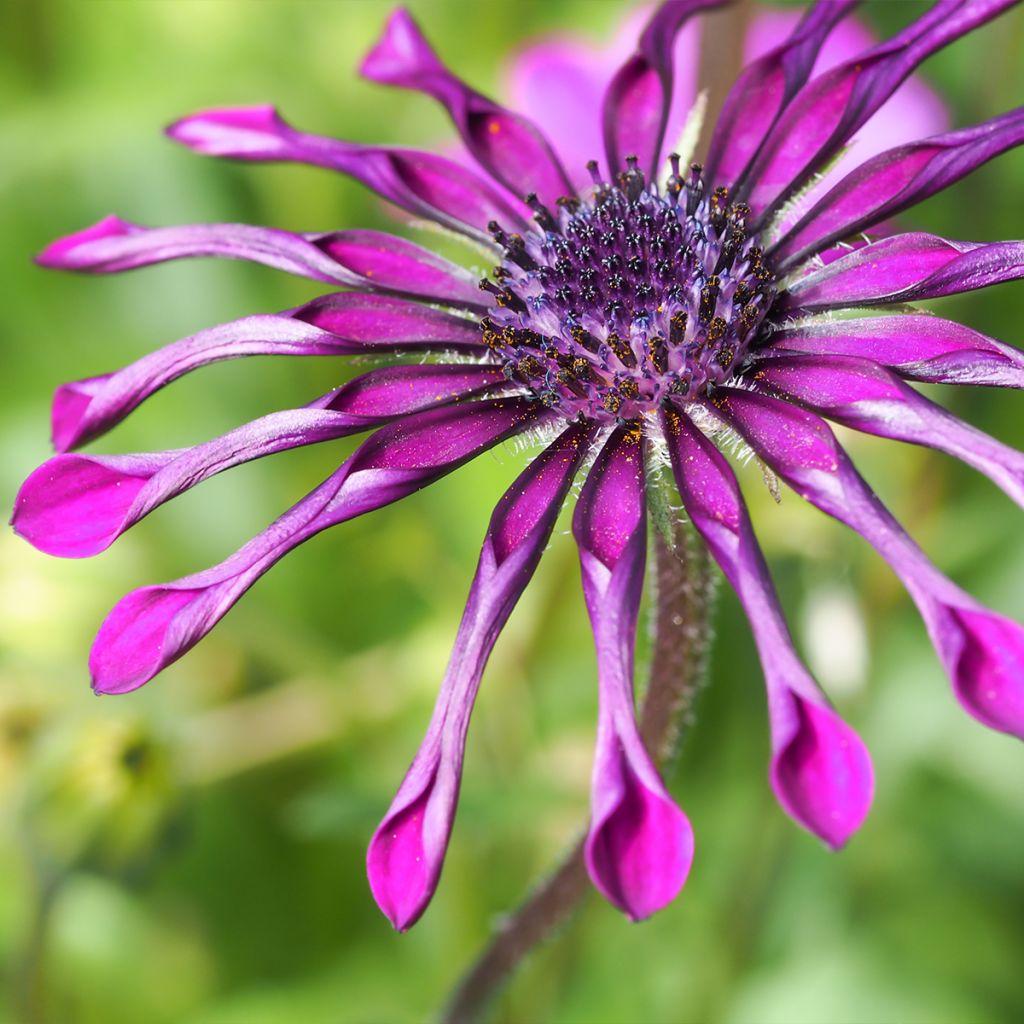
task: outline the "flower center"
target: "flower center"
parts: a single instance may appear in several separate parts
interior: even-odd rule
[[[706,196],[700,166],[695,163],[683,180],[677,156],[663,194],[646,182],[633,157],[613,185],[598,178],[596,161],[587,165],[595,181],[588,198],[561,198],[554,213],[532,195],[525,200],[533,208],[538,228],[523,235],[509,234],[493,221],[490,229],[506,258],[480,286],[494,295],[497,308],[482,321],[484,341],[504,366],[506,374],[571,419],[581,415],[600,420],[628,421],[659,405],[669,394],[694,399],[730,379],[744,363],[775,297],[775,282],[755,235],[747,230],[749,206],[729,203],[728,190],[720,187]]]

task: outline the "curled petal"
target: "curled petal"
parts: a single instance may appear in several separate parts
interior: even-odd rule
[[[491,245],[492,241],[485,227],[492,219],[520,230],[525,223],[519,211],[503,198],[498,191],[468,169],[448,159],[430,153],[409,149],[361,145],[299,132],[287,123],[271,105],[251,107],[213,109],[183,118],[167,128],[168,136],[202,153],[246,160],[299,162],[325,167],[351,176],[401,208],[418,217],[425,217]]]
[[[116,217],[108,217],[94,225],[56,240],[39,254],[36,262],[45,267],[94,273],[114,273],[183,258],[215,256],[253,261],[315,280],[347,284],[367,283],[330,258],[317,246],[300,235],[275,229],[243,224],[199,224],[154,228],[128,222]]]
[[[353,292],[345,292],[322,296],[282,314],[330,333],[349,346],[349,351],[336,354],[368,355],[381,352],[402,352],[455,350],[472,355],[482,355],[485,350],[481,339],[479,323],[475,320],[398,298]]]
[[[930,447],[950,454],[985,474],[1019,504],[1024,506],[1024,455],[965,423],[921,395],[890,371],[867,360],[849,357],[808,357],[781,358],[765,361],[757,373],[757,386],[770,393],[812,409],[834,421],[870,434]]]
[[[122,244],[124,239],[147,229],[123,220],[115,215],[109,215],[94,224],[82,230],[57,239],[53,242],[37,256],[36,262],[42,266],[58,269],[83,269],[79,263],[83,252],[103,251],[110,246],[116,247]],[[87,265],[84,269],[93,269]]]
[[[58,451],[65,451],[82,445],[110,430],[153,394],[192,370],[218,361],[251,356],[300,356],[357,355],[381,352],[444,350],[482,351],[479,329],[473,321],[395,298],[357,293],[324,296],[287,313],[253,316],[205,330],[152,352],[117,372],[65,384],[55,391],[51,413],[53,444]]]
[[[914,599],[938,655],[953,684],[955,694],[967,712],[990,727],[1024,738],[1024,672],[1024,627],[984,608],[938,571],[861,478],[825,423],[812,413],[760,394],[726,390],[716,407],[765,463],[807,500],[860,534],[883,556]]]
[[[674,80],[673,51],[676,36],[690,16],[703,10],[721,5],[725,0],[664,0],[655,11],[640,37],[637,50],[614,75],[605,94],[602,117],[609,173],[613,176],[625,167],[625,158],[634,154],[651,180],[656,178],[673,95]]]
[[[387,815],[373,836],[367,853],[367,871],[372,894],[377,904],[396,930],[405,931],[419,919],[433,895],[439,879],[454,817],[461,769],[461,757],[457,765],[442,764],[439,749],[420,754]]]
[[[910,75],[890,96],[862,127],[858,129],[836,157],[816,175],[807,190],[817,198],[866,160],[890,148],[949,130],[950,116],[945,103],[919,75]],[[878,39],[865,22],[849,16],[839,23],[824,42],[815,61],[812,75],[819,76],[841,64],[859,56],[877,44]],[[786,33],[794,30],[800,20],[800,8],[780,9],[768,9],[752,22],[744,47],[748,62],[769,52]],[[787,209],[772,228],[772,235],[795,222],[808,207],[803,202],[801,211]],[[831,0],[821,0],[829,7]]]
[[[818,0],[807,11],[789,38],[768,53],[745,67],[727,96],[713,133],[705,166],[706,181],[733,186],[758,150],[767,133],[810,75],[822,46],[834,27],[856,6],[856,0]]]
[[[97,554],[158,506],[221,471],[280,451],[322,442],[372,429],[398,416],[469,397],[506,383],[498,368],[460,365],[433,364],[424,366],[395,366],[369,372],[315,401],[309,408],[272,413],[211,441],[185,450],[119,456],[62,454],[47,461],[29,476],[16,497],[12,524],[17,532],[42,552],[63,557],[82,557]]]
[[[837,241],[866,230],[949,186],[1000,154],[1021,144],[1024,139],[1024,106],[979,125],[890,149],[868,160],[838,183],[813,206],[773,249],[780,272]]]
[[[924,314],[902,314],[894,316],[873,316],[782,329],[773,334],[771,346],[760,353],[766,358],[797,352],[815,356],[848,356],[859,357],[890,368],[904,378],[925,383],[964,384],[1014,388],[1024,388],[1024,352],[983,335],[955,322]]]
[[[619,429],[612,437],[601,454],[576,509],[573,529],[582,551],[610,571],[614,571],[620,561],[632,557],[631,545],[635,546],[638,537],[644,537],[646,511],[643,457],[638,439]]]
[[[825,268],[800,278],[788,286],[788,305],[799,309],[834,308],[870,304],[885,295],[912,288],[923,280],[979,247],[975,243],[946,240],[926,233],[909,233],[888,237],[859,248],[829,263]]]
[[[316,280],[352,287],[387,290],[477,309],[484,305],[476,280],[462,268],[413,243],[382,232],[359,230],[303,235],[275,229],[242,224],[200,224],[151,229],[110,216],[94,226],[55,241],[36,258],[45,267],[94,273],[113,273],[183,258],[212,257],[246,260]]]
[[[784,719],[789,738],[781,745],[776,739],[771,771],[772,785],[777,798],[788,814],[834,849],[840,849],[861,825],[870,807],[874,786],[872,765],[865,746],[855,732],[828,707],[792,694],[785,712],[777,712],[776,717]],[[781,724],[774,727],[777,735],[784,730]]]
[[[599,743],[592,796],[592,819],[585,847],[585,861],[592,881],[602,894],[633,921],[642,920],[667,905],[678,895],[688,875],[693,858],[693,836],[690,823],[665,790],[642,748],[631,742],[628,750],[619,738],[613,735]],[[640,760],[634,762],[631,752]]]
[[[408,11],[399,8],[389,18],[382,37],[364,60],[361,70],[363,76],[377,82],[425,92],[440,102],[449,113],[469,152],[493,177],[519,196],[535,192],[544,203],[553,204],[559,197],[573,194],[573,190],[549,142],[531,121],[504,108],[469,87],[442,64]]]
[[[433,301],[475,309],[484,305],[477,278],[461,267],[427,249],[388,233],[366,230],[350,230],[307,236],[315,245],[369,287],[429,298]]]
[[[397,930],[405,930],[419,918],[433,896],[440,874],[455,813],[468,724],[486,663],[501,629],[536,569],[572,481],[593,440],[594,427],[573,425],[539,456],[505,493],[492,516],[453,651],[428,732],[387,814],[371,840],[367,856],[367,868],[373,897]]]
[[[339,469],[268,528],[219,565],[172,583],[142,588],[124,597],[105,620],[93,645],[89,663],[95,690],[107,693],[125,692],[139,687],[194,646],[226,614],[242,594],[284,555],[322,530],[395,501],[427,485],[507,437],[535,425],[543,415],[525,399],[495,399],[426,411],[381,427]]]
[[[959,633],[960,651],[947,665],[957,697],[971,715],[989,727],[1024,739],[1024,630],[1019,624],[979,607],[949,607],[949,616]]]
[[[855,732],[836,715],[797,655],[737,482],[724,457],[687,417],[672,408],[663,413],[663,426],[677,484],[688,515],[738,595],[752,628],[765,676],[772,741],[771,782],[780,804],[793,819],[837,850],[863,823],[873,797],[873,773],[868,752]]]
[[[180,453],[168,452],[134,456],[96,456],[60,455],[42,464],[26,480],[16,497],[11,523],[16,532],[41,552],[64,557],[84,557],[105,550],[130,520],[132,507],[149,480],[176,458]]]
[[[804,310],[825,309],[905,303],[937,298],[991,286],[1024,276],[1024,242],[1014,241],[983,244],[948,240],[920,233],[893,236],[862,247],[832,262],[823,269],[798,281],[789,288],[789,306]]]
[[[286,160],[297,151],[296,145],[302,136],[288,125],[272,105],[212,109],[182,118],[169,126],[166,131],[168,136],[196,151],[208,155],[257,160]],[[347,146],[339,141],[339,152],[346,152]]]
[[[422,364],[400,364],[378,368],[353,379],[310,403],[310,408],[329,410],[352,417],[375,421],[377,425],[393,418],[424,410],[433,406],[457,402],[488,392],[508,381],[502,369],[496,366],[466,363],[426,363]]]
[[[746,176],[750,187],[748,199],[763,221],[849,140],[923,60],[951,42],[988,21],[1013,4],[1014,0],[940,0],[898,35],[815,78],[800,90],[771,130]]]
[[[693,839],[689,821],[671,800],[639,737],[633,707],[633,672],[636,625],[641,596],[646,548],[646,506],[642,441],[638,431],[623,427],[613,432],[597,459],[580,494],[572,526],[579,548],[584,592],[597,650],[599,690],[599,725],[592,784],[592,818],[585,849],[587,865],[593,882],[607,898],[634,920],[646,917],[672,900],[683,886],[692,861]]]

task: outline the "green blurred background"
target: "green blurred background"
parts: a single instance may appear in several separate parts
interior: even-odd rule
[[[442,884],[427,917],[407,936],[395,935],[373,905],[363,876],[364,847],[419,742],[452,641],[490,507],[525,458],[501,449],[410,500],[322,536],[287,559],[192,653],[134,696],[95,699],[84,668],[93,631],[122,592],[217,562],[323,477],[355,444],[342,442],[257,463],[203,484],[88,563],[52,561],[5,532],[0,538],[0,945],[6,1020],[113,1023],[416,1022],[433,1013],[498,921],[548,868],[585,820],[595,709],[594,662],[572,543],[559,535],[496,649],[471,734],[462,804]],[[646,924],[632,926],[594,895],[556,940],[534,955],[498,1001],[497,1022],[1014,1022],[1024,1017],[1024,755],[1018,742],[988,732],[958,710],[909,600],[867,547],[787,494],[777,509],[750,468],[744,479],[801,649],[874,752],[879,785],[873,815],[845,852],[834,857],[783,817],[766,785],[767,735],[761,678],[749,633],[731,593],[721,595],[711,678],[670,781],[698,832],[696,864],[682,898]],[[275,101],[301,127],[361,140],[430,143],[451,137],[444,116],[427,100],[363,84],[353,72],[390,8],[380,1],[21,2],[0,7],[3,397],[0,409],[3,503],[47,452],[48,398],[58,382],[108,371],[191,331],[252,312],[282,309],[316,294],[316,286],[246,264],[195,262],[98,280],[39,271],[29,258],[50,240],[112,212],[147,224],[234,219],[304,231],[393,222],[359,187],[317,169],[231,165],[192,155],[161,137],[162,125],[201,106]],[[1024,619],[1024,516],[988,482],[941,455],[858,438],[850,443],[867,476],[949,574],[1000,611]],[[152,399],[96,450],[133,451],[188,445],[273,409],[301,404],[359,369],[311,358],[207,367]],[[440,50],[473,84],[497,89],[509,51],[531,37],[552,32],[605,40],[628,9],[614,2],[413,3]],[[929,61],[925,73],[964,125],[1004,111],[1024,96],[1024,15],[1017,11]],[[1024,152],[1007,155],[913,215],[912,224],[954,237],[992,239],[1023,234]],[[942,313],[1019,345],[1024,288],[1017,284],[943,303]],[[1008,443],[1024,448],[1020,395],[967,390],[941,394],[947,405]],[[864,17],[882,31],[907,20],[916,4],[867,4]]]

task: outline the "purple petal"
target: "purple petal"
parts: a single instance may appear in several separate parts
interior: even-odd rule
[[[544,203],[553,204],[559,197],[573,194],[573,189],[550,144],[536,126],[527,119],[500,106],[469,87],[442,64],[407,10],[397,9],[389,18],[382,37],[364,60],[361,70],[363,76],[377,82],[425,92],[440,102],[449,113],[468,150],[485,170],[519,197],[534,192]]]
[[[757,152],[769,130],[810,76],[821,48],[834,27],[856,6],[856,0],[817,0],[813,7],[809,8],[791,36],[769,53],[745,67],[728,94],[715,127],[705,165],[705,180],[717,184],[732,185],[738,181],[749,162]]]
[[[426,908],[437,886],[453,821],[462,765],[443,764],[440,750],[423,747],[406,777],[392,807],[372,838],[367,856],[367,870],[372,894],[379,907],[395,929],[402,932],[414,925]]]
[[[414,924],[429,903],[438,882],[455,813],[469,719],[488,657],[506,620],[535,571],[573,479],[593,440],[593,427],[571,426],[528,467],[501,499],[491,520],[455,645],[427,734],[390,808],[369,844],[367,863],[370,886],[377,903],[396,929],[403,931]]]
[[[1024,630],[1019,624],[978,607],[947,607],[951,621],[944,631],[949,647],[959,640],[960,650],[948,666],[958,698],[969,713],[989,727],[1024,739]]]
[[[633,52],[636,40],[648,18],[649,11],[628,10],[613,28],[606,45],[593,45],[584,37],[549,35],[528,43],[508,64],[504,77],[506,84],[505,93],[512,98],[514,107],[528,115],[545,133],[555,147],[571,180],[580,192],[593,183],[585,164],[603,152],[602,127],[593,113],[600,108],[607,83],[618,68]],[[695,20],[677,36],[674,58],[678,74],[667,132],[670,139],[678,138],[696,94],[696,55],[698,51],[698,26]]]
[[[691,15],[720,5],[726,0],[665,0],[657,8],[640,37],[636,53],[626,61],[611,80],[604,99],[602,115],[606,155],[609,172],[613,175],[625,167],[624,159],[632,154],[638,157],[640,167],[653,180],[657,177],[662,147],[674,91],[673,47],[677,34]]]
[[[578,501],[574,519],[574,533],[583,550],[611,571],[627,553],[627,547],[644,534],[646,519],[643,458],[639,438],[620,428],[608,442],[599,457],[585,489],[587,500]]]
[[[203,224],[151,229],[110,216],[91,227],[55,241],[37,257],[37,262],[46,267],[95,273],[119,272],[176,259],[211,256],[252,261],[312,279],[353,287],[381,289],[477,308],[484,304],[475,278],[462,268],[411,242],[380,232],[358,230],[306,235],[242,224]]]
[[[36,548],[54,556],[83,557],[97,554],[158,506],[220,472],[273,453],[366,431],[399,416],[463,399],[507,383],[499,367],[433,364],[421,366],[404,365],[374,370],[325,395],[304,409],[272,413],[209,442],[184,450],[133,455],[59,455],[47,461],[28,477],[16,498],[12,524],[17,532]]]
[[[633,743],[616,734],[599,732],[592,800],[592,819],[585,849],[586,866],[594,884],[605,897],[634,921],[645,919],[674,900],[687,879],[693,856],[693,834],[688,820],[671,799],[638,740]]]
[[[890,371],[867,360],[848,357],[793,357],[764,361],[756,373],[757,386],[777,396],[809,408],[836,422],[870,434],[930,447],[950,454],[985,474],[1015,501],[1024,507],[1024,455],[970,426],[919,394]]]
[[[486,225],[495,218],[507,227],[521,229],[526,226],[519,209],[504,199],[499,192],[470,170],[446,158],[417,150],[361,145],[299,132],[286,123],[272,106],[212,109],[181,119],[167,129],[168,136],[204,154],[259,161],[291,161],[325,167],[353,177],[389,201],[417,217],[425,217],[492,245]]]
[[[281,315],[292,318],[331,333],[349,346],[353,355],[387,352],[440,351],[457,351],[479,356],[485,352],[478,321],[402,299],[363,293],[343,292],[322,296]]]
[[[82,557],[103,551],[123,529],[139,494],[151,479],[181,455],[177,451],[147,455],[105,456],[60,455],[42,464],[26,480],[16,496],[11,523],[16,532],[41,552],[64,557]]]
[[[1024,242],[977,243],[948,240],[924,233],[912,233],[885,238],[856,250],[790,286],[787,304],[793,310],[829,309],[912,302],[952,295],[1024,277]]]
[[[381,352],[440,350],[462,350],[476,354],[481,352],[479,327],[473,321],[399,299],[360,293],[329,295],[282,314],[253,316],[205,330],[152,352],[119,371],[62,385],[55,393],[51,414],[53,443],[58,452],[75,448],[111,429],[154,393],[187,373],[214,362],[257,355],[291,356],[359,355]]]
[[[943,101],[919,76],[911,75],[850,139],[840,154],[815,179],[809,190],[817,197],[866,160],[888,149],[948,130],[951,119]],[[817,75],[857,57],[877,44],[878,40],[867,25],[855,17],[848,17],[839,23],[824,42],[815,61],[812,75]],[[778,42],[795,29],[800,19],[799,8],[767,10],[752,20],[744,48],[746,61],[751,62],[769,52]],[[786,221],[791,224],[793,219],[787,215]]]
[[[873,794],[873,772],[868,752],[855,732],[836,715],[797,656],[737,482],[724,457],[690,420],[674,410],[664,411],[663,426],[678,487],[688,515],[739,596],[752,628],[765,675],[772,739],[771,784],[786,813],[836,850],[859,828],[869,810]]]
[[[633,669],[636,625],[641,597],[646,547],[646,508],[642,438],[636,429],[619,428],[612,434],[591,471],[581,493],[574,516],[573,531],[579,546],[584,593],[596,643],[599,681],[599,722],[592,786],[592,818],[585,848],[586,865],[596,888],[633,920],[645,918],[675,898],[686,880],[694,852],[691,825],[668,794],[641,741],[636,724],[633,701]]]
[[[857,734],[829,708],[811,700],[795,697],[783,710],[775,712],[775,718],[786,718],[793,738],[774,755],[772,766],[772,784],[777,797],[789,815],[816,834],[833,849],[840,849],[861,825],[871,805],[874,787],[873,768],[867,751]]]
[[[890,97],[896,89],[926,57],[1007,9],[1015,0],[941,0],[894,38],[817,77],[799,91],[770,132],[749,170],[747,179],[752,185],[747,199],[761,215],[760,223],[837,151]]]
[[[348,230],[307,237],[330,257],[372,287],[428,298],[434,301],[478,309],[484,303],[479,288],[479,279],[465,269],[410,241],[382,232],[366,230]]]
[[[941,191],[1000,154],[1024,142],[1024,106],[977,126],[937,136],[886,151],[863,164],[832,188],[784,237],[773,249],[780,271],[799,262],[834,242],[863,231]]]
[[[965,384],[1016,388],[1024,388],[1024,352],[978,333],[955,322],[924,314],[902,314],[894,316],[867,317],[782,329],[773,334],[770,348],[762,351],[764,357],[795,352],[826,356],[852,356],[864,358],[894,370],[904,378],[928,383]]]
[[[990,727],[1024,738],[1024,627],[985,608],[939,573],[862,479],[826,424],[812,413],[760,394],[724,390],[715,409],[735,428],[757,454],[776,474],[807,500],[862,535],[882,555],[912,596],[926,625],[934,647],[953,684],[954,692],[967,712]]]
[[[89,658],[94,688],[101,693],[127,692],[142,685],[193,647],[266,571],[291,550],[324,529],[400,499],[429,484],[504,439],[537,424],[546,415],[526,399],[489,400],[425,411],[385,426],[375,433],[331,476],[263,532],[219,565],[175,582],[136,590],[121,600],[101,626]]]

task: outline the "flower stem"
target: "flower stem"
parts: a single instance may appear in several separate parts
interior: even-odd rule
[[[675,522],[670,539],[655,529],[653,547],[655,595],[652,613],[653,641],[649,680],[640,715],[640,731],[649,752],[660,767],[672,759],[698,689],[703,681],[708,657],[715,587],[709,556],[689,526]],[[548,938],[569,919],[589,889],[581,835],[559,865],[498,928],[490,943],[464,976],[441,1015],[442,1024],[478,1024],[493,999],[530,951]]]

